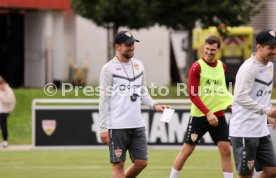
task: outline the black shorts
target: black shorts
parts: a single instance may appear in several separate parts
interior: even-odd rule
[[[125,161],[126,157],[126,152],[128,149],[132,162],[134,162],[134,160],[146,160],[148,159],[147,140],[146,141],[145,127],[141,127],[143,128],[123,129],[111,129],[109,130],[110,140],[109,148],[110,154],[110,162],[113,163],[124,161]]]
[[[276,167],[276,158],[270,135],[267,136],[258,138],[256,137],[248,138],[250,137],[231,137],[231,141],[233,149],[235,163],[237,171],[239,175],[248,175],[252,174],[254,166],[256,170],[256,171],[260,171],[265,167]]]
[[[189,122],[187,128],[184,139],[184,143],[193,144],[198,144],[199,140],[204,136],[206,132],[210,132],[209,133],[213,141],[216,144],[216,146],[219,141],[226,141],[230,142],[229,137],[229,130],[228,125],[224,116],[218,117],[219,123],[217,127],[214,127],[210,125],[206,117],[205,116],[201,117],[196,117],[190,116]]]

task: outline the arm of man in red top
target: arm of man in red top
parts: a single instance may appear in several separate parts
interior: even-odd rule
[[[200,78],[201,68],[199,63],[197,62],[195,62],[191,67],[189,72],[188,89],[188,93],[191,100],[197,107],[200,111],[206,115],[210,110],[208,108],[202,101],[198,95],[198,90],[200,83]],[[222,110],[214,113],[217,117],[220,116],[224,116],[224,111]],[[214,67],[216,67],[217,63],[217,59],[214,63],[207,63],[203,57],[204,62],[206,62],[209,66]],[[223,62],[224,71],[226,74],[226,66]]]

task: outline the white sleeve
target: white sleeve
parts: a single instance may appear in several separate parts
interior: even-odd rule
[[[99,107],[99,127],[100,133],[109,131],[108,130],[108,122],[110,114],[110,102],[112,83],[113,83],[112,80],[113,80],[112,73],[109,71],[108,70],[106,65],[102,68],[100,76],[100,88]]]
[[[146,105],[152,108],[153,110],[154,105],[158,103],[154,101],[150,95],[147,88],[145,76],[145,72],[144,71],[143,76],[141,88],[141,101]]]
[[[254,100],[249,94],[251,91],[254,85],[255,81],[255,74],[256,70],[252,69],[248,69],[251,67],[249,66],[247,66],[240,69],[237,75],[236,80],[234,95],[234,102],[235,102],[241,106],[257,114],[263,115],[268,113],[268,112],[270,108],[263,105]]]

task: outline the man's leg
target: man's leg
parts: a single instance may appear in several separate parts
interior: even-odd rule
[[[221,158],[221,165],[223,173],[224,178],[233,178],[233,171],[231,157],[231,146],[229,138],[229,134],[228,125],[225,116],[221,116],[217,118],[219,119],[219,125],[216,127],[214,127],[210,126],[209,131],[210,135],[217,146],[219,150]]]
[[[253,174],[253,170],[255,166],[256,160],[256,154],[260,140],[260,138],[252,137],[253,138],[243,137],[231,137],[231,141],[233,150],[235,163],[238,176],[238,178],[251,178]]]
[[[131,166],[125,171],[125,178],[134,178],[139,175],[142,170],[147,166],[148,161],[146,160],[135,160]]]
[[[112,178],[125,178],[124,173],[124,167],[126,156],[126,150],[127,150],[126,146],[128,143],[128,130],[126,129],[111,129],[113,130],[109,130],[110,140],[109,147],[110,157],[110,161],[112,164]]]
[[[275,178],[276,176],[276,167],[263,167],[263,171],[259,176],[259,178]]]
[[[275,148],[274,148],[272,143],[272,139],[270,135],[264,137],[262,137],[261,140],[259,147],[258,146],[257,156],[256,156],[258,161],[255,167],[256,167],[256,170],[258,171],[262,170],[260,169],[261,167],[263,171],[259,176],[259,178],[275,178],[276,176],[276,159]]]
[[[174,161],[172,169],[171,168],[170,178],[178,178],[180,171],[184,165],[186,161],[187,160],[194,150],[198,142],[207,131],[209,127],[209,124],[206,118],[207,117],[196,117],[190,116],[186,131],[184,138],[184,143],[182,149],[177,155]]]
[[[113,167],[112,165],[112,178],[125,178],[124,173],[124,163],[125,163],[123,160],[122,162],[116,163],[112,163]]]
[[[125,177],[128,178],[134,178],[138,176],[141,172],[147,165],[148,161],[148,156],[147,141],[144,127],[140,128],[132,129],[130,131],[131,138],[130,136],[130,142],[129,149],[130,157],[132,161],[132,165],[125,171]]]
[[[253,174],[249,175],[238,175],[237,178],[252,178],[252,176]]]
[[[194,150],[196,146],[196,144],[186,144],[186,142],[183,146],[181,151],[179,152],[174,161],[172,170],[171,171],[170,178],[178,178],[179,174],[179,172],[183,167],[185,163],[188,158],[192,153]]]
[[[225,178],[233,178],[233,170],[231,156],[231,147],[230,142],[226,141],[219,141],[217,144],[220,153],[221,159],[221,166],[223,171],[224,177]]]

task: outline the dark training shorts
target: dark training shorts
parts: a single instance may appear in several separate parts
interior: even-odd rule
[[[184,139],[184,143],[193,144],[198,144],[199,140],[203,137],[206,132],[210,132],[209,133],[213,141],[216,144],[216,146],[219,141],[226,141],[230,142],[229,137],[229,130],[228,125],[224,116],[218,117],[219,123],[217,127],[214,127],[210,125],[206,117],[205,116],[201,117],[196,117],[190,116],[189,122],[187,128]]]
[[[134,162],[134,160],[147,160],[148,158],[147,143],[145,131],[145,127],[140,127],[142,128],[122,129],[111,129],[109,130],[110,140],[109,148],[110,154],[110,162],[113,163],[121,162],[126,160],[126,152],[128,149],[132,162]]]
[[[236,168],[239,175],[248,175],[252,174],[253,169],[255,166],[256,171],[260,171],[265,167],[276,167],[276,158],[271,139],[270,135],[263,137],[251,137],[253,138],[245,137],[231,137],[231,141],[233,149]]]

